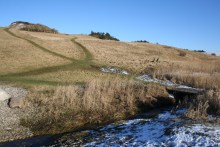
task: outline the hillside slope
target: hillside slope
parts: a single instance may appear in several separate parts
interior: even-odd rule
[[[148,43],[139,43],[121,42],[101,40],[97,40],[93,39],[89,40],[86,35],[86,37],[81,37],[77,40],[81,43],[91,51],[95,58],[97,62],[102,62],[106,64],[109,64],[113,66],[121,66],[131,70],[135,70],[139,72],[150,66],[156,66],[161,65],[165,66],[173,64],[182,64],[188,66],[189,63],[198,66],[202,66],[208,62],[215,62],[219,60],[219,58],[203,54],[171,47],[159,45]],[[180,56],[180,52],[185,52],[187,56]],[[155,60],[158,59],[158,62]]]
[[[185,74],[185,75],[202,72],[205,74],[211,74],[220,70],[220,61],[219,57],[212,56],[204,54],[171,47],[148,43],[121,42],[105,40],[101,40],[87,35],[73,35],[55,34],[35,32],[20,31],[16,29],[0,29],[0,50],[1,48],[0,57],[1,63],[3,63],[0,68],[0,75],[13,75],[11,76],[25,75],[28,80],[41,80],[43,81],[47,80],[55,82],[74,82],[76,81],[81,82],[86,81],[91,78],[100,77],[96,75],[104,76],[94,68],[89,67],[89,65],[104,66],[114,66],[126,69],[134,73],[150,73],[158,76],[167,77],[167,74],[178,74],[182,72],[181,76]],[[83,59],[85,57],[84,46],[93,57],[93,61],[84,62]],[[179,55],[184,52],[184,56]],[[78,75],[73,77],[70,75]],[[78,42],[77,44],[74,39]]]
[[[0,68],[1,74],[6,74],[32,70],[37,68],[50,66],[63,64],[68,62],[61,58],[55,57],[54,56],[49,54],[45,54],[44,51],[40,50],[36,47],[29,43],[21,39],[15,37],[9,34],[5,31],[2,29],[0,29],[0,54],[1,66]]]

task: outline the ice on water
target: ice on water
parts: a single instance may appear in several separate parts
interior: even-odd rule
[[[86,146],[131,146],[220,146],[220,125],[218,124],[212,125],[214,124],[194,124],[190,123],[183,119],[182,121],[175,121],[175,119],[181,119],[183,115],[186,110],[182,109],[175,112],[167,111],[159,114],[153,118],[140,118],[119,122],[121,123],[115,123],[93,130],[88,130],[89,134],[85,140],[81,145]]]

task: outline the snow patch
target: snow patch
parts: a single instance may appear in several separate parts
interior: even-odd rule
[[[128,75],[129,73],[125,70],[120,69],[113,67],[102,67],[101,70],[102,72],[109,73],[120,74],[124,75]]]
[[[150,75],[147,74],[143,75],[142,75],[136,78],[136,79],[146,82],[150,82],[157,83],[161,85],[168,86],[174,86],[176,85],[172,82],[167,80],[167,81],[160,80],[156,78],[154,78]]]
[[[167,81],[156,79],[158,78],[154,78],[150,75],[147,74],[143,75],[136,77],[136,79],[146,82],[155,83],[157,83],[164,86],[173,87],[181,89],[196,90],[202,90],[204,89],[195,88],[188,86],[184,85],[176,84],[170,81],[166,80]]]
[[[153,77],[152,75],[148,74],[143,74],[145,75],[141,75],[137,77],[136,78],[136,79],[146,82],[153,83],[157,83],[164,86],[173,87],[181,89],[197,90],[201,90],[203,89],[194,88],[189,86],[178,84],[176,84],[168,80],[161,80]],[[102,67],[100,70],[103,72],[107,73],[120,74],[125,75],[129,75],[129,74],[126,70],[120,69],[113,67],[107,66],[109,67]]]
[[[148,118],[147,115],[144,117],[120,122],[111,124],[97,129],[87,131],[88,135],[83,138],[74,140],[70,138],[68,141],[68,145],[75,144],[73,145],[92,146],[153,146],[213,146],[220,146],[220,124],[194,124],[188,120],[184,120],[182,117],[186,110],[187,109],[180,109],[175,112],[165,111],[159,114],[153,118]],[[180,121],[176,121],[179,119]]]
[[[173,94],[169,94],[169,96],[167,97],[174,99],[175,99],[174,95]]]
[[[195,124],[191,126],[184,126],[179,128],[175,128],[172,130],[176,133],[174,135],[169,138],[168,144],[171,144],[177,146],[220,146],[220,126],[215,126],[199,124]]]

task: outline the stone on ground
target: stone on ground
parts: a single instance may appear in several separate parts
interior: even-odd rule
[[[10,98],[9,103],[10,104],[8,104],[10,108],[22,108],[24,105],[24,97],[20,97],[18,98]]]
[[[0,87],[0,102],[3,101],[8,100],[11,96],[6,92],[2,89]]]

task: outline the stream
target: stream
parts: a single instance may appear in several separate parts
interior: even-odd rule
[[[134,118],[128,120],[124,120],[89,130],[85,130],[57,135],[35,137],[27,139],[9,142],[0,144],[0,146],[64,146],[114,146],[147,146],[151,147],[156,146],[179,146],[183,147],[188,146],[220,146],[220,124],[216,123],[201,123],[195,122],[184,117],[186,109],[178,109],[169,107],[150,111],[146,113],[138,115]],[[143,75],[136,78],[148,82],[155,82],[159,83],[163,85],[176,86],[180,88],[199,90],[198,89],[183,85],[176,85],[169,81],[163,81],[155,79],[148,75]],[[108,72],[125,74],[126,76],[129,72],[122,70],[110,68],[102,69],[103,72]],[[215,116],[208,116],[213,118]]]
[[[0,146],[89,146],[144,146],[208,146],[220,146],[220,124],[214,123],[197,123],[190,120],[187,120],[184,116],[185,109],[174,110],[173,108],[162,108],[164,109],[156,110],[146,113],[140,115],[135,118],[128,120],[124,120],[104,126],[99,127],[95,129],[89,130],[85,130],[77,132],[68,133],[60,135],[38,137],[5,143]]]
[[[186,110],[182,109],[172,113],[170,108],[165,110],[159,110],[156,114],[148,113],[143,114],[134,119],[122,121],[98,128],[93,130],[88,130],[80,132],[85,135],[80,138],[75,138],[75,134],[67,134],[60,138],[54,145],[59,146],[64,145],[71,146],[75,145],[86,146],[145,146],[220,146],[220,124],[209,124],[193,123],[192,121],[184,119],[183,115]]]

